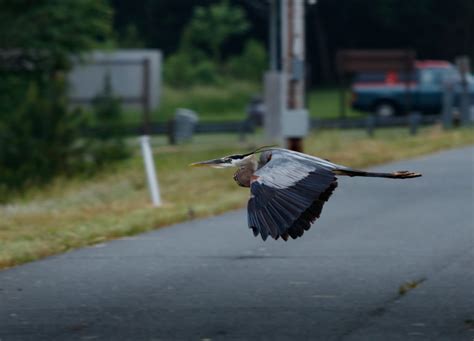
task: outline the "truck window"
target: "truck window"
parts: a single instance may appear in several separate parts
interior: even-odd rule
[[[420,83],[425,85],[432,84],[440,85],[441,84],[448,79],[454,79],[459,78],[459,76],[454,68],[428,68],[420,70]]]

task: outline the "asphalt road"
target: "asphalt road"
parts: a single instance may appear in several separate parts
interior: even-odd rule
[[[299,240],[261,242],[247,229],[245,211],[238,211],[208,219],[192,221],[131,238],[127,238],[68,253],[0,272],[0,340],[224,340],[228,339],[269,340],[474,340],[474,216],[473,209],[474,146],[380,167],[380,170],[411,170],[424,172],[423,178],[404,180],[341,178],[339,187],[325,208],[321,219]],[[399,288],[407,282],[419,284],[404,294],[399,294]]]

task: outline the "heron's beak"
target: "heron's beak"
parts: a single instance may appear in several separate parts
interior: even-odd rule
[[[197,162],[191,164],[188,166],[195,167],[217,167],[221,166],[226,162],[222,159],[212,159],[214,160],[209,160],[205,161]]]

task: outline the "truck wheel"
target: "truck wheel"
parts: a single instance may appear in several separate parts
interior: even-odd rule
[[[396,109],[394,105],[392,103],[388,102],[380,102],[375,106],[374,111],[375,115],[378,117],[392,117],[396,115]]]

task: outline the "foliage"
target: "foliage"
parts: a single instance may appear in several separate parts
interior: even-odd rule
[[[259,82],[262,80],[263,73],[267,68],[268,63],[266,50],[262,44],[255,40],[248,40],[245,45],[242,54],[234,57],[229,60],[228,65],[229,73],[235,78],[244,79]]]
[[[131,49],[136,48],[144,48],[145,44],[140,35],[135,25],[131,24],[127,25],[123,33],[124,34],[119,34],[118,39],[117,37],[118,43],[116,44],[122,48],[127,48]]]
[[[19,188],[33,183],[47,181],[53,175],[72,172],[80,163],[81,147],[76,143],[79,132],[85,123],[77,111],[68,110],[64,88],[65,84],[63,79],[55,79],[40,85],[35,82],[29,82],[24,100],[16,109],[3,114],[0,118],[0,169],[0,187],[6,188]],[[6,87],[13,82],[2,82],[2,87]]]
[[[105,0],[78,0],[74,1],[52,0],[40,0],[36,1],[22,0],[0,0],[0,48],[7,49],[17,49],[24,53],[32,55],[44,54],[46,65],[50,70],[68,69],[69,63],[69,56],[94,47],[98,41],[105,39],[111,33],[112,11]]]
[[[192,54],[184,50],[179,50],[178,52],[170,56],[165,60],[164,71],[164,78],[166,83],[170,85],[182,87],[189,87],[197,83],[205,85],[214,84],[218,83],[220,79],[218,75],[217,67],[212,61],[208,60],[201,55],[196,53]]]
[[[242,8],[230,5],[228,0],[222,0],[222,2],[205,7],[197,6],[190,21],[183,32],[181,48],[188,52],[197,49],[201,50],[208,54],[217,65],[222,61],[222,44],[232,36],[243,33],[250,27]]]
[[[224,0],[219,3],[208,6],[210,7],[197,6],[194,11],[192,17],[183,32],[180,42],[180,48],[173,54],[168,57],[165,63],[165,80],[168,84],[176,86],[190,86],[197,83],[204,84],[217,84],[221,79],[219,76],[219,71],[223,66],[222,56],[223,44],[231,37],[245,32],[249,26],[244,13],[241,7],[231,6],[227,0]]]
[[[335,54],[339,48],[404,48],[409,47],[415,49],[419,58],[453,60],[458,54],[468,54],[474,61],[474,45],[471,40],[474,35],[474,0],[421,0],[411,1],[389,0],[318,0],[316,5],[306,5],[306,36],[307,60],[310,65],[311,78],[316,83],[321,83],[321,74],[334,66]],[[169,0],[147,1],[145,6],[136,6],[136,0],[112,0],[116,13],[115,28],[122,31],[129,23],[135,24],[147,46],[161,48],[167,56],[174,53],[179,49],[182,26],[193,16],[195,6],[211,6],[220,0]],[[269,1],[240,0],[230,2],[234,5],[239,4],[251,24],[246,34],[234,36],[231,44],[224,44],[220,53],[224,56],[235,55],[250,36],[264,44],[268,38],[268,27]],[[335,77],[335,71],[328,76]],[[336,78],[328,79],[334,83]]]
[[[77,110],[69,110],[67,102],[67,85],[63,75],[70,66],[70,57],[94,46],[109,35],[111,31],[111,10],[105,0],[79,0],[75,1],[47,0],[30,1],[26,0],[0,0],[0,50],[14,53],[16,59],[29,61],[18,66],[3,65],[0,76],[0,189],[4,194],[6,189],[20,188],[33,183],[49,181],[56,174],[67,174],[83,169],[87,158],[87,145],[79,140],[80,133],[86,123]]]
[[[94,161],[97,166],[102,166],[108,162],[123,159],[129,155],[129,151],[126,147],[120,128],[117,124],[122,121],[122,110],[120,98],[113,95],[112,90],[110,75],[107,74],[104,80],[104,88],[102,93],[97,96],[93,101],[93,111],[96,130],[88,152],[93,155]]]
[[[199,114],[200,120],[205,121],[236,121],[245,119],[245,109],[250,98],[260,90],[256,83],[234,80],[217,85],[197,85],[185,88],[180,88],[165,86],[163,96],[163,101],[158,112],[156,113],[155,120],[164,121],[171,118],[177,108],[182,107],[191,109]]]

